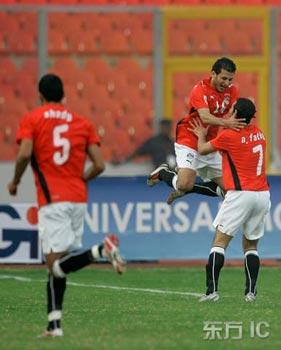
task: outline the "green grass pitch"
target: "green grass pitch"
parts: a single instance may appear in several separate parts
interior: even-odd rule
[[[218,349],[228,350],[259,349],[274,350],[281,349],[281,329],[280,325],[281,307],[280,291],[281,271],[277,268],[261,268],[258,286],[258,297],[255,303],[246,303],[243,298],[244,280],[244,269],[225,267],[221,273],[220,286],[220,300],[216,303],[198,303],[198,293],[204,292],[204,267],[194,268],[129,268],[125,275],[119,276],[109,269],[89,268],[68,276],[69,284],[67,288],[63,321],[64,337],[48,339],[36,337],[42,332],[46,325],[45,286],[46,272],[43,268],[21,269],[0,268],[0,348],[4,350],[33,350],[56,349],[76,350],[80,349],[107,350],[169,350]],[[219,327],[217,332],[209,331],[212,327]],[[211,328],[205,329],[207,320]],[[213,337],[215,339],[203,339]]]

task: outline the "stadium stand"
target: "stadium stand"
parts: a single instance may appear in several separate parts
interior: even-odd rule
[[[67,12],[51,12],[48,16],[48,52],[49,58],[48,71],[61,75],[65,83],[68,104],[79,112],[95,119],[99,122],[104,118],[112,117],[114,121],[111,126],[100,125],[106,132],[115,125],[115,130],[125,127],[133,142],[139,142],[140,138],[134,124],[138,126],[146,136],[152,132],[151,126],[154,115],[153,100],[153,17],[151,13],[76,13]],[[262,50],[262,28],[261,21],[256,19],[207,19],[179,19],[169,20],[168,33],[168,51],[171,56],[204,56],[228,54],[233,55],[260,55]],[[0,65],[5,67],[5,74],[0,71],[0,87],[6,97],[23,108],[20,100],[25,99],[24,107],[32,108],[37,98],[33,90],[37,79],[38,69],[37,52],[38,14],[34,12],[17,13],[0,11]],[[122,5],[206,5],[231,5],[243,2],[238,0],[130,0],[39,0],[35,4],[52,4],[71,5],[75,4]],[[173,106],[175,123],[184,110],[184,98],[195,82],[202,78],[202,73],[175,73],[173,79]],[[257,99],[256,82],[257,78],[243,73],[240,84],[246,92]],[[247,5],[266,4],[277,4],[275,0],[248,0]],[[7,0],[0,3],[28,4],[34,3],[34,0]],[[114,153],[109,150],[105,152],[109,156]],[[129,117],[132,125],[127,124]],[[279,54],[281,51],[281,46],[279,41]],[[279,39],[281,31],[279,25]],[[18,110],[20,115],[24,112]],[[26,89],[21,89],[22,84]]]
[[[79,5],[83,4],[88,5],[124,5],[128,6],[141,5],[152,5],[156,6],[175,5],[250,5],[254,6],[259,5],[280,5],[280,0],[153,0],[90,0],[36,0],[36,4],[63,5]],[[1,4],[34,4],[34,0],[1,0]]]

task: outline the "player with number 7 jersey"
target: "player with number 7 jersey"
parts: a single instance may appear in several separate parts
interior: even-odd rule
[[[88,145],[94,144],[99,145],[100,141],[94,126],[88,119],[68,110],[62,104],[51,104],[49,103],[35,109],[24,116],[20,123],[16,138],[17,142],[20,143],[22,139],[31,139],[33,142],[33,152],[31,163],[35,179],[39,207],[49,203],[70,201],[73,202],[87,202],[86,183],[82,178],[86,156],[86,150]],[[67,186],[64,184],[67,180]]]
[[[232,190],[245,191],[266,191],[269,189],[266,176],[265,162],[266,154],[266,141],[263,132],[256,126],[250,123],[248,126],[238,131],[229,129],[222,130],[216,138],[210,141],[211,145],[222,154],[223,183],[226,191]]]

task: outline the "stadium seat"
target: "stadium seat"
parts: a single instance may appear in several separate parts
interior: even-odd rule
[[[38,78],[38,74],[39,64],[37,56],[28,56],[23,59],[22,62],[20,70],[23,72],[27,72],[37,79]]]
[[[38,14],[35,12],[30,12],[24,11],[26,12],[22,12],[13,14],[16,18],[16,21],[18,25],[18,31],[21,32],[28,32],[33,34],[35,36],[38,31]]]
[[[68,53],[69,51],[69,44],[67,39],[64,33],[60,31],[54,30],[49,30],[48,35],[48,53],[51,55],[61,54]]]
[[[81,97],[73,96],[66,94],[66,107],[73,111],[90,119],[93,117],[93,109],[92,111],[91,105],[87,99]]]
[[[0,32],[0,54],[3,54],[8,53],[7,47],[7,43],[6,36],[3,32]]]
[[[80,29],[80,24],[79,17],[76,16],[76,13],[60,12],[51,12],[48,16],[48,26],[49,30],[60,31],[65,32],[63,33],[67,36],[76,31]]]
[[[37,52],[37,38],[33,33],[25,32],[14,32],[7,36],[7,49],[10,53],[17,54],[33,54]],[[20,41],[19,39],[20,36]]]
[[[115,68],[119,70],[130,77],[132,75],[136,72],[140,71],[141,70],[141,66],[139,64],[138,60],[134,58],[128,57],[124,58],[119,58],[119,59]]]
[[[233,5],[233,0],[206,0],[206,4],[209,5]]]
[[[150,55],[152,54],[153,46],[153,37],[152,30],[136,29],[135,29],[131,36],[130,43],[132,50],[132,52],[136,53],[140,55]]]
[[[13,13],[1,11],[0,14],[0,32],[5,34],[9,35],[12,33],[18,32],[18,25],[16,15],[16,13],[13,14]]]
[[[172,79],[173,87],[173,95],[175,98],[179,98],[183,100],[190,92],[194,85],[198,83],[200,81],[208,76],[205,72],[178,72],[173,74],[173,81]]]
[[[62,56],[63,57],[58,57],[55,59],[53,64],[49,67],[49,71],[50,73],[54,73],[60,75],[63,80],[66,84],[70,84],[77,81],[78,78],[79,80],[80,73],[82,70],[78,65],[74,59]]]
[[[100,34],[99,30],[92,30],[90,31],[78,31],[74,32],[69,36],[68,41],[69,49],[68,47],[69,52],[76,54],[93,54],[98,53],[100,52],[99,48]]]
[[[100,37],[99,48],[100,52],[105,53],[111,55],[123,54],[127,54],[131,52],[131,49],[128,40],[124,34],[118,31],[111,30],[107,30],[102,32]]]
[[[103,59],[99,58],[92,58],[87,60],[86,61],[83,68],[83,69],[86,73],[87,71],[89,75],[93,75],[96,82],[100,84],[104,84],[110,77],[112,72],[111,66],[109,66],[107,62]]]
[[[33,103],[33,107],[34,106],[37,99],[37,76],[35,76],[26,71],[22,70],[18,72],[17,77],[14,82],[13,85],[15,94],[18,98],[23,99],[27,104],[27,101],[30,107]]]
[[[147,123],[143,114],[138,111],[133,115],[127,128],[127,131],[130,136],[131,140],[135,142],[134,143],[138,145],[147,139],[152,135],[152,130],[151,126]]]
[[[0,68],[1,66],[0,75],[0,80],[3,81],[8,82],[14,79],[15,76],[17,72],[17,68],[12,58],[10,58],[6,56],[0,56]]]

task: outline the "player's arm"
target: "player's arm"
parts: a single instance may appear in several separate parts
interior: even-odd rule
[[[192,131],[198,138],[198,153],[202,155],[205,155],[213,152],[217,150],[212,146],[212,144],[211,143],[206,141],[207,134],[208,130],[208,127],[206,128],[203,127],[199,121],[199,120],[194,119],[191,123],[190,121],[191,128],[188,128],[188,130]]]
[[[29,164],[32,153],[33,147],[33,141],[30,139],[23,139],[22,141],[21,139],[20,147],[17,155],[15,167],[13,180],[8,184],[8,189],[10,194],[12,195],[16,195],[17,193],[17,187],[19,184],[22,176],[25,171],[28,164]]]
[[[211,125],[223,126],[223,127],[232,129],[237,130],[238,130],[246,126],[244,119],[236,119],[236,112],[231,114],[229,118],[228,119],[218,118],[211,114],[208,108],[200,108],[199,110],[198,108],[198,113],[203,123]]]
[[[87,149],[87,153],[89,157],[92,164],[91,165],[84,173],[82,178],[86,181],[88,181],[96,177],[105,170],[105,166],[101,152],[100,147],[96,144],[90,144]]]

